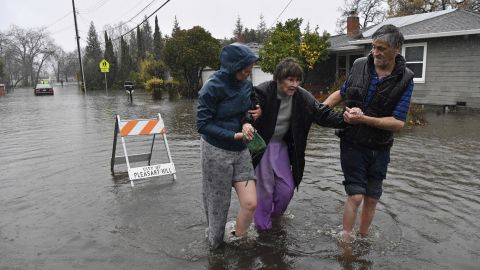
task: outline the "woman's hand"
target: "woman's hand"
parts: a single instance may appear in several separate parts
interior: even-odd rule
[[[243,123],[242,129],[243,139],[247,141],[251,141],[253,138],[255,130],[253,127],[250,123],[245,123],[244,125]]]
[[[251,124],[249,123],[244,123],[242,127],[242,132],[239,132],[235,133],[234,138],[234,140],[242,140],[245,142],[251,141],[253,138],[255,130]]]
[[[252,109],[247,112],[250,113],[253,119],[256,120],[262,115],[262,110],[260,106],[260,105],[257,104],[255,109]]]

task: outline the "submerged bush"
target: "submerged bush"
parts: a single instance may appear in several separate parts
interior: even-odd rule
[[[407,115],[406,126],[425,126],[427,123],[425,116],[425,112],[424,108],[420,105],[411,102],[409,110]]]
[[[145,89],[151,93],[153,99],[161,99],[164,91],[165,93],[165,90],[168,94],[170,99],[173,99],[178,98],[179,94],[180,83],[178,81],[172,80],[164,80],[154,77],[145,82]]]

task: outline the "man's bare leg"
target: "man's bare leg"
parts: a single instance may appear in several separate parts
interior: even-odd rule
[[[345,203],[343,218],[343,240],[346,242],[351,242],[351,234],[355,223],[357,211],[358,208],[362,202],[364,198],[364,195],[360,194],[356,194],[358,195],[353,195],[348,197]]]
[[[363,202],[360,224],[359,228],[359,232],[362,237],[366,237],[368,234],[369,227],[371,224],[375,213],[377,202],[378,204],[378,199],[372,198],[374,197],[365,196]]]

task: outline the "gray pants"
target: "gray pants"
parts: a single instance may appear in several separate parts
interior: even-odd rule
[[[256,179],[250,155],[247,149],[239,152],[225,150],[211,145],[202,139],[201,144],[202,175],[203,181],[203,200],[208,226],[208,241],[211,249],[217,249],[223,242],[224,232],[231,199],[231,191],[234,183],[244,181]]]

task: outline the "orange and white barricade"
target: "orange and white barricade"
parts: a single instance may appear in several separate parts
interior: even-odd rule
[[[166,128],[159,112],[158,119],[147,119],[121,120],[119,115],[116,115],[115,127],[111,163],[111,171],[114,175],[114,168],[115,164],[121,164],[126,163],[128,170],[129,178],[132,186],[134,186],[134,180],[152,177],[172,174],[175,181],[176,177],[176,172],[174,164],[172,160],[170,151],[166,135]],[[125,138],[129,136],[138,136],[141,135],[153,135],[150,151],[151,152],[131,155],[128,155],[126,147]],[[151,161],[152,157],[156,134],[161,134],[163,138],[169,162],[161,164],[151,165]],[[115,156],[116,152],[117,140],[117,135],[120,135],[124,152],[124,156]],[[148,165],[141,167],[131,167],[129,162],[140,162],[143,161],[148,161]]]

